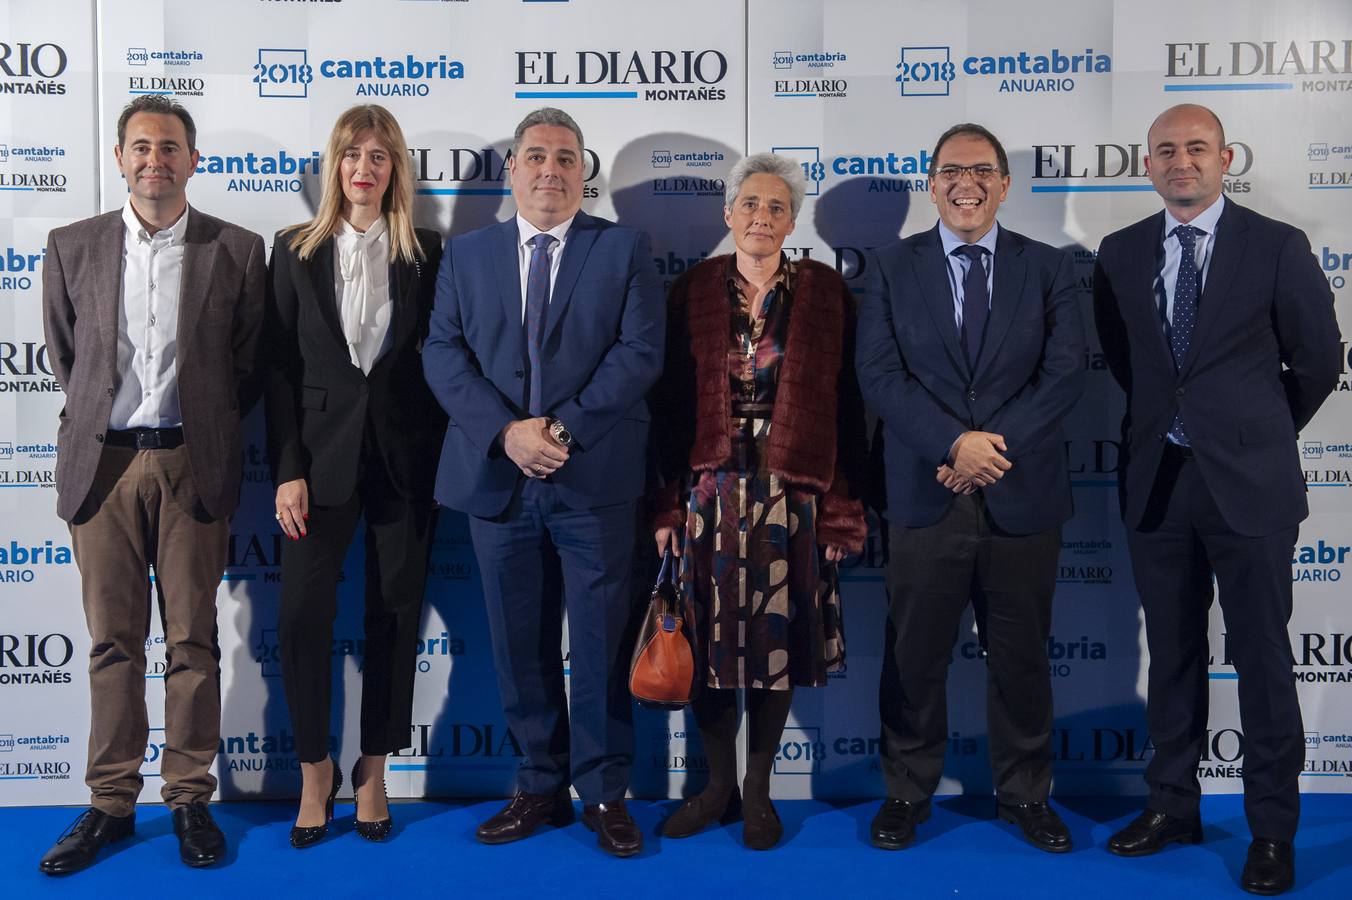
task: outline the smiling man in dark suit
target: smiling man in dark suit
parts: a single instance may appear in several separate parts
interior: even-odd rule
[[[43,301],[46,339],[57,376],[67,396],[61,419],[56,479],[58,515],[69,522],[91,640],[90,681],[92,717],[86,779],[91,789],[92,805],[42,859],[40,869],[50,875],[68,874],[93,864],[102,845],[131,836],[149,727],[144,699],[150,580],[153,567],[166,644],[163,798],[171,808],[182,860],[190,866],[207,866],[224,856],[226,842],[207,809],[217,781],[208,771],[218,752],[220,719],[219,650],[216,639],[216,595],[226,560],[230,516],[238,503],[242,466],[240,423],[262,323],[266,255],[261,237],[187,206],[186,186],[198,163],[193,119],[183,107],[161,96],[147,95],[130,102],[118,121],[115,155],[130,192],[124,208],[52,231],[45,259]]]
[[[1145,164],[1166,209],[1102,240],[1094,280],[1095,316],[1105,356],[1129,403],[1124,423],[1121,495],[1133,570],[1145,615],[1149,654],[1147,717],[1155,753],[1145,772],[1151,795],[1145,812],[1109,840],[1108,850],[1123,856],[1149,855],[1170,842],[1200,842],[1198,766],[1207,732],[1208,674],[1208,614],[1217,586],[1225,620],[1227,651],[1235,665],[1245,749],[1243,780],[1246,813],[1253,837],[1240,882],[1245,891],[1278,894],[1294,884],[1294,849],[1304,737],[1287,628],[1292,609],[1291,562],[1299,524],[1309,512],[1295,438],[1335,385],[1340,372],[1340,339],[1330,290],[1303,232],[1241,207],[1222,196],[1222,179],[1233,158],[1215,113],[1190,103],[1168,109],[1150,126]]]
[[[518,214],[512,219],[447,241],[423,360],[427,381],[452,420],[444,442],[436,488],[438,502],[467,513],[485,595],[501,697],[507,722],[524,753],[512,801],[477,830],[479,840],[491,844],[523,839],[544,823],[563,825],[574,820],[568,785],[575,785],[584,805],[584,821],[607,852],[624,857],[640,852],[643,837],[623,804],[634,750],[624,640],[631,606],[630,569],[637,524],[636,500],[643,491],[649,415],[645,397],[662,368],[665,307],[646,235],[580,211],[585,161],[581,131],[568,114],[547,107],[529,114],[516,129],[509,172]],[[565,599],[569,625],[571,702],[565,699],[561,651],[561,606]]]
[[[896,850],[912,842],[941,777],[947,740],[946,676],[963,609],[972,601],[984,607],[991,758],[999,818],[1016,824],[1030,843],[1047,852],[1069,851],[1071,833],[1047,802],[1051,778],[1052,695],[1046,651],[1062,525],[1073,513],[1061,423],[1082,392],[1084,339],[1070,260],[1064,252],[999,227],[995,217],[1010,185],[1007,156],[995,136],[979,125],[961,124],[950,129],[936,142],[929,187],[941,221],[936,227],[877,250],[867,269],[873,275],[860,307],[857,366],[864,397],[883,422],[889,543],[889,608],[879,702],[883,726],[882,766],[888,796],[870,828],[874,846]]]

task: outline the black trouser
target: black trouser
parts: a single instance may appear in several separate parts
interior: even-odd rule
[[[959,497],[936,524],[918,529],[890,524],[889,609],[879,698],[883,732],[882,768],[889,797],[918,803],[932,795],[941,778],[948,738],[946,679],[963,612],[970,601],[984,610],[984,634],[987,651],[987,712],[991,763],[997,797],[1008,804],[1046,800],[1051,776],[1052,693],[1046,652],[1061,533],[1060,526],[1032,535],[1009,535],[994,526],[981,492]]]
[[[300,762],[319,762],[330,752],[331,651],[337,587],[342,565],[359,519],[365,512],[365,653],[362,667],[361,752],[366,755],[383,755],[410,746],[412,705],[419,625],[435,518],[430,502],[409,501],[394,490],[380,460],[372,457],[364,467],[353,496],[338,506],[310,505],[306,536],[286,543],[282,557],[282,586],[279,625],[280,656],[285,689]]]
[[[1149,655],[1147,718],[1155,753],[1146,770],[1151,809],[1177,816],[1196,817],[1200,794],[1197,769],[1208,733],[1209,667],[1208,616],[1213,597],[1213,573],[1218,587],[1226,634],[1225,651],[1235,668],[1244,747],[1243,779],[1246,815],[1254,837],[1288,841],[1294,838],[1299,814],[1299,778],[1304,758],[1304,734],[1287,627],[1292,611],[1291,563],[1298,529],[1291,527],[1260,538],[1238,535],[1227,525],[1195,462],[1171,445],[1164,454],[1142,523],[1127,532],[1133,570],[1144,611]]]

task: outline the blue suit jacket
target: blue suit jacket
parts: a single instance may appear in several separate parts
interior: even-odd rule
[[[1128,395],[1119,478],[1126,524],[1135,528],[1141,521],[1175,412],[1181,408],[1198,467],[1228,526],[1240,535],[1263,536],[1296,524],[1307,516],[1306,490],[1295,438],[1336,384],[1341,371],[1341,346],[1331,290],[1302,231],[1244,208],[1226,198],[1187,356],[1176,369],[1154,290],[1162,251],[1163,211],[1102,239],[1094,279],[1094,313],[1109,370]]]
[[[1084,340],[1071,262],[1065,252],[1001,228],[997,238],[992,302],[983,347],[974,371],[969,371],[959,340],[946,261],[937,227],[873,251],[859,316],[856,367],[865,400],[883,420],[888,520],[910,527],[933,525],[948,509],[955,495],[936,481],[936,471],[962,431],[979,430],[1003,434],[1013,468],[984,492],[989,512],[1000,529],[1013,533],[1035,533],[1062,523],[1073,514],[1061,423],[1082,393]]]
[[[569,232],[547,312],[541,359],[545,413],[561,419],[577,441],[568,461],[552,478],[561,500],[575,510],[632,500],[643,493],[649,415],[645,395],[661,371],[665,328],[664,300],[645,234],[579,211]],[[514,219],[448,239],[443,253],[423,361],[427,382],[451,418],[442,449],[434,496],[442,504],[483,518],[503,513],[523,475],[495,442],[507,423],[530,416],[525,409],[528,380],[517,247],[518,229]]]

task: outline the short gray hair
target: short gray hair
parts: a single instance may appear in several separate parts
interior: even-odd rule
[[[744,158],[733,167],[727,178],[725,186],[725,209],[731,209],[740,193],[742,185],[746,178],[755,174],[770,174],[781,179],[789,191],[792,216],[795,220],[801,208],[807,187],[806,177],[800,164],[780,155],[772,153],[759,153]]]
[[[564,127],[570,130],[576,136],[580,152],[585,149],[583,135],[580,128],[572,117],[560,109],[549,107],[544,107],[535,110],[526,115],[517,126],[514,133],[512,148],[513,157],[519,153],[526,129],[540,125]]]

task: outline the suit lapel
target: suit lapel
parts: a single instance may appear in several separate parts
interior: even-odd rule
[[[998,354],[998,350],[1025,297],[1023,288],[1026,277],[1027,264],[1023,256],[1023,242],[1015,238],[1012,233],[1002,228],[997,234],[996,254],[994,260],[993,294],[981,350],[975,368],[974,381],[980,377]]]
[[[189,347],[192,334],[214,285],[212,275],[218,249],[216,230],[202,214],[190,211],[184,239],[184,257],[180,288],[177,337],[180,350]]]
[[[515,216],[500,225],[494,239],[492,253],[501,307],[508,326],[502,332],[521,345],[521,353],[525,354],[522,334],[523,310],[518,249],[519,233]]]
[[[597,231],[590,217],[579,210],[567,235],[559,270],[550,298],[546,314],[546,322],[543,334],[546,342],[560,322],[573,293],[573,289],[587,257],[596,239]]]
[[[915,276],[919,284],[923,298],[943,344],[954,364],[965,376],[968,370],[958,339],[957,327],[954,318],[954,302],[947,269],[947,264],[936,226],[914,245],[915,258],[913,262]]]
[[[1222,215],[1218,221],[1205,282],[1198,306],[1197,319],[1187,353],[1180,367],[1180,374],[1185,375],[1197,358],[1200,347],[1222,311],[1223,299],[1228,293],[1247,245],[1247,225],[1237,205],[1225,200]]]
[[[337,304],[334,255],[335,239],[331,237],[322,243],[304,264],[308,276],[307,281],[312,285],[314,292],[314,301],[318,306],[320,316],[327,325],[335,341],[342,347],[346,348],[346,340],[343,334],[341,320]]]
[[[1124,320],[1130,315],[1138,316],[1143,322],[1149,352],[1156,356],[1158,365],[1172,370],[1175,366],[1160,310],[1159,300],[1155,288],[1162,260],[1163,211],[1146,220],[1129,235],[1124,270],[1131,274],[1120,300]]]
[[[93,277],[98,289],[94,295],[102,300],[97,308],[96,321],[101,339],[108,350],[111,364],[115,369],[118,338],[118,321],[122,299],[122,279],[125,233],[125,226],[120,213],[110,213],[97,239],[97,247],[92,255]]]

